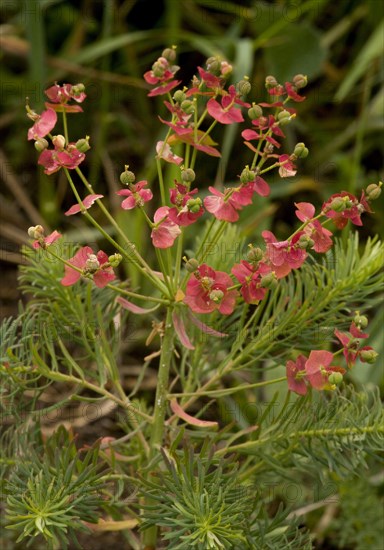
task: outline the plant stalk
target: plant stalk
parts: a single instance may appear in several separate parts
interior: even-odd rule
[[[154,411],[153,422],[151,429],[149,462],[153,460],[158,452],[163,439],[165,424],[165,417],[167,405],[167,400],[170,368],[173,351],[173,342],[174,334],[172,320],[172,308],[168,306],[165,324],[165,329],[161,349]],[[153,526],[143,532],[143,542],[145,550],[155,550],[157,546],[157,527]],[[145,504],[150,505],[156,504],[150,498],[145,500]]]

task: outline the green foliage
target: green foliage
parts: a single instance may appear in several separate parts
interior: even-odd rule
[[[350,388],[342,392],[334,392],[330,397],[323,395],[291,400],[287,398],[283,406],[277,413],[274,401],[270,402],[258,420],[259,428],[253,438],[244,443],[229,446],[227,450],[239,453],[252,454],[255,458],[251,470],[255,473],[270,471],[283,477],[293,468],[298,471],[311,472],[322,479],[323,472],[336,472],[341,478],[366,466],[367,455],[376,456],[379,460],[384,438],[384,411],[377,391],[370,393],[358,392]],[[217,454],[224,454],[225,448]]]
[[[308,537],[298,531],[294,523],[282,526],[287,513],[280,509],[273,520],[269,518],[263,505],[240,481],[238,474],[238,464],[232,456],[218,460],[214,456],[215,449],[211,442],[207,439],[197,453],[191,444],[185,443],[183,451],[171,452],[163,452],[163,457],[167,470],[157,474],[158,479],[144,481],[150,490],[144,494],[151,497],[153,504],[145,506],[146,511],[143,529],[155,524],[164,528],[163,540],[169,542],[167,548],[174,550],[181,550],[185,548],[195,548],[199,550],[279,548],[311,548]]]
[[[382,544],[383,538],[382,526],[384,521],[384,505],[383,496],[379,494],[378,487],[375,488],[374,479],[363,478],[351,478],[340,484],[339,491],[340,504],[339,513],[332,525],[328,536],[332,540],[337,540],[340,548],[345,548],[352,547],[356,550],[365,550],[368,548],[375,548],[379,549]]]
[[[75,531],[88,531],[84,522],[97,522],[96,508],[102,503],[101,492],[103,481],[100,474],[100,466],[97,461],[98,448],[90,449],[82,458],[74,443],[64,428],[61,428],[38,449],[24,449],[5,486],[5,493],[7,497],[7,527],[16,531],[19,535],[17,542],[24,540],[29,546],[35,537],[44,537],[48,548],[56,548],[58,544],[65,550],[68,546],[68,539],[76,541]]]

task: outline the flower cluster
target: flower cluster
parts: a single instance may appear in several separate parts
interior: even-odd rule
[[[266,77],[265,86],[271,100],[262,102],[248,102],[244,99],[252,90],[247,76],[236,84],[226,85],[233,69],[228,62],[217,57],[208,58],[205,68],[198,67],[190,85],[177,89],[182,82],[174,77],[178,71],[175,48],[167,48],[144,75],[145,81],[152,87],[148,96],[165,96],[164,103],[167,115],[159,118],[167,134],[156,145],[157,182],[138,180],[127,164],[120,176],[122,187],[116,194],[123,199],[120,207],[128,213],[135,209],[143,214],[162,274],[151,269],[132,243],[126,239],[137,266],[164,295],[160,300],[174,307],[175,329],[182,344],[194,350],[183,325],[182,312],[231,315],[238,302],[257,305],[278,285],[280,280],[301,267],[311,253],[326,253],[331,247],[333,234],[329,227],[330,222],[338,229],[344,228],[348,222],[358,226],[362,225],[362,213],[371,212],[370,203],[380,195],[382,184],[371,184],[357,197],[345,191],[332,195],[319,210],[309,202],[296,202],[296,215],[301,224],[287,239],[281,240],[270,230],[261,231],[264,245],[255,248],[251,243],[246,257],[228,268],[228,272],[215,269],[207,264],[203,247],[187,263],[182,274],[183,235],[203,216],[211,216],[212,240],[219,239],[226,224],[238,222],[242,211],[271,193],[270,185],[265,178],[274,169],[282,179],[296,175],[299,160],[307,157],[308,150],[304,143],[297,143],[290,152],[283,152],[284,127],[296,119],[297,111],[287,103],[300,103],[306,99],[299,91],[308,83],[305,76],[296,74],[290,82],[279,83],[273,76]],[[38,162],[48,176],[64,168],[77,200],[65,213],[68,217],[82,212],[98,226],[88,210],[96,203],[104,212],[103,195],[96,193],[79,168],[90,146],[88,136],[70,142],[67,130],[67,114],[81,112],[80,104],[86,97],[84,85],[56,84],[45,91],[49,100],[41,114],[36,113],[27,106],[28,117],[34,122],[27,135],[40,153]],[[211,135],[217,125],[243,124],[249,125],[240,132],[250,161],[242,168],[235,182],[208,186],[208,193],[196,184],[195,162],[198,155],[203,154],[220,158],[221,154]],[[312,350],[308,357],[301,355],[287,363],[288,388],[304,396],[310,386],[319,390],[333,388],[341,379],[346,370],[333,364],[335,354],[324,350]],[[123,258],[119,253],[109,256],[101,250],[95,253],[90,246],[83,246],[71,259],[63,260],[65,272],[61,282],[62,286],[70,286],[82,279],[90,279],[101,289],[116,279],[114,269]],[[346,333],[335,329],[335,335],[343,347],[341,351],[349,367],[358,359],[369,362],[374,359],[375,352],[368,346],[361,347],[360,341],[368,336],[363,332],[364,318],[357,316]],[[56,230],[46,237],[41,225],[29,229],[34,248],[41,248],[50,254],[49,246],[61,236]],[[88,193],[81,198],[67,171],[76,169]],[[168,163],[173,164],[174,182],[165,181],[163,169]],[[57,124],[59,113],[63,118],[63,134],[51,135]],[[132,312],[140,313],[147,311],[121,297]],[[192,316],[201,330],[208,331],[208,327]],[[123,253],[123,249],[111,238],[110,243]]]
[[[27,105],[27,115],[34,123],[32,127],[28,130],[28,140],[35,140],[35,147],[41,153],[39,158],[38,163],[44,167],[44,172],[49,175],[53,174],[63,167],[69,169],[74,169],[80,165],[85,159],[85,153],[90,147],[88,142],[89,138],[81,139],[76,142],[69,142],[67,138],[60,134],[53,136],[49,133],[55,128],[57,121],[57,112],[64,113],[71,113],[82,112],[82,108],[78,105],[69,104],[73,100],[79,103],[83,102],[86,97],[83,84],[72,85],[68,84],[61,85],[56,84],[45,91],[50,102],[44,103],[47,109],[39,115]],[[46,138],[48,135],[51,139],[53,149],[48,149],[49,144]]]

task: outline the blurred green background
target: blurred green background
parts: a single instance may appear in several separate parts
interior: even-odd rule
[[[96,192],[104,194],[106,203],[146,256],[143,219],[134,212],[122,211],[116,192],[120,188],[119,175],[128,163],[139,179],[148,179],[156,197],[157,189],[154,155],[156,141],[164,137],[165,131],[157,116],[166,114],[162,97],[147,98],[148,87],[142,77],[166,46],[177,44],[179,76],[187,86],[198,67],[211,55],[220,55],[234,65],[233,83],[248,75],[253,88],[246,100],[259,102],[267,99],[263,80],[271,73],[282,83],[300,72],[308,76],[309,84],[303,91],[308,100],[296,105],[298,118],[284,129],[287,136],[281,152],[291,152],[297,142],[304,141],[310,150],[309,158],[298,162],[298,174],[292,178],[281,179],[271,172],[266,178],[272,187],[271,197],[258,199],[241,214],[242,237],[257,244],[262,229],[271,227],[281,237],[288,235],[296,221],[293,205],[295,201],[309,200],[318,206],[333,193],[343,189],[359,195],[362,188],[383,178],[383,136],[384,72],[383,68],[384,4],[378,0],[333,2],[329,0],[285,1],[266,2],[250,0],[239,3],[214,0],[166,0],[155,3],[149,0],[85,0],[81,1],[39,0],[4,0],[1,5],[0,125],[2,140],[0,151],[1,189],[0,257],[5,276],[0,296],[1,316],[15,312],[18,296],[16,279],[17,265],[24,260],[18,249],[27,241],[27,227],[38,223],[65,233],[69,241],[90,244],[99,238],[92,228],[86,227],[81,216],[65,217],[63,213],[75,202],[62,170],[48,178],[37,165],[38,154],[26,137],[30,122],[24,108],[27,96],[32,108],[38,111],[44,108],[44,90],[54,82],[84,83],[88,97],[83,105],[84,113],[69,116],[70,140],[91,136],[91,147],[83,167]],[[235,125],[216,127],[212,137],[221,144],[221,160],[203,155],[197,165],[197,186],[203,190],[214,184],[231,184],[250,160],[249,151],[243,146],[240,131],[248,126],[244,123],[240,128]],[[359,230],[362,243],[369,235],[383,234],[384,217],[380,213],[380,200],[375,203],[376,216],[364,215],[364,227]],[[141,282],[130,265],[124,266],[134,288]],[[173,165],[166,168],[166,182],[172,183],[177,174]]]

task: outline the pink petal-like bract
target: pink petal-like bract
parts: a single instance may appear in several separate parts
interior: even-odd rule
[[[93,205],[96,200],[104,197],[103,195],[99,194],[90,194],[85,197],[82,201],[83,204],[86,209],[88,209]],[[66,211],[65,214],[67,216],[73,215],[78,213],[81,212],[81,208],[79,204],[75,204]]]
[[[28,140],[36,139],[45,137],[55,127],[57,120],[57,115],[55,111],[51,109],[46,109],[48,110],[43,111],[39,119],[35,123],[28,131]]]
[[[172,316],[174,328],[179,339],[183,346],[188,349],[193,350],[195,349],[188,336],[185,327],[184,322],[181,316],[175,311],[173,311]]]
[[[170,403],[171,410],[177,417],[183,420],[189,424],[200,427],[218,427],[218,423],[214,421],[206,421],[195,418],[185,412],[182,408],[177,402],[174,398]]]
[[[135,314],[146,314],[151,312],[155,310],[158,306],[153,307],[155,308],[143,308],[121,297],[118,297],[116,301],[124,308],[131,312]]]

